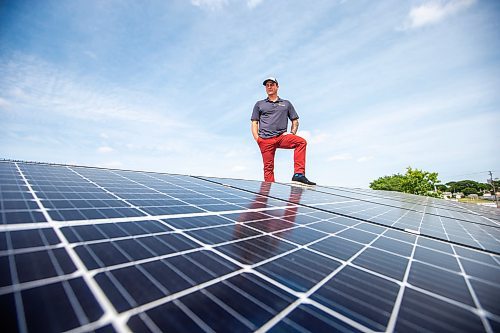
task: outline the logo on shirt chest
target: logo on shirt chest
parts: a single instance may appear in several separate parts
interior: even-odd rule
[[[272,108],[275,109],[279,107],[286,107],[286,105],[281,103],[277,103],[273,104]]]

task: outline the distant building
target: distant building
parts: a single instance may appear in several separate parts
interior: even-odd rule
[[[442,195],[443,198],[446,199],[451,199],[453,196],[454,195],[450,192],[443,192]]]

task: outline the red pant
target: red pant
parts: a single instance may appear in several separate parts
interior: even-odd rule
[[[307,143],[303,138],[293,134],[284,134],[271,138],[258,138],[258,144],[260,148],[263,160],[264,168],[264,180],[270,182],[275,182],[274,173],[274,161],[275,153],[277,148],[290,149],[294,149],[294,173],[300,173],[305,174],[306,147]]]

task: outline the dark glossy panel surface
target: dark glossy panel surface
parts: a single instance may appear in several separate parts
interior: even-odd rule
[[[105,223],[60,228],[68,240],[73,243],[78,242],[83,242],[95,240],[109,239],[123,237],[151,234],[162,233],[171,231],[173,229],[158,221],[139,221],[137,222]]]
[[[452,246],[449,244],[431,239],[425,238],[419,238],[417,244],[420,246],[426,247],[439,251],[447,253],[452,255],[454,254]]]
[[[33,247],[42,246],[54,245],[60,243],[60,241],[53,229],[46,228],[40,229],[22,230],[10,232],[10,236],[12,244],[12,247],[16,249]]]
[[[280,237],[296,244],[304,245],[318,240],[328,236],[328,234],[306,227],[298,227],[279,232],[272,234],[276,237]]]
[[[211,245],[233,241],[238,240],[242,240],[248,238],[257,236],[263,234],[260,231],[252,229],[240,224],[232,224],[230,225],[222,226],[218,227],[201,229],[189,231],[186,233],[192,236],[206,244],[211,244]]]
[[[354,228],[350,228],[350,229],[345,230],[338,233],[337,235],[341,237],[353,240],[359,243],[366,244],[367,244],[373,241],[378,235],[360,230]]]
[[[459,259],[464,269],[465,273],[473,277],[485,280],[494,284],[498,286],[500,279],[500,264],[494,265],[486,264],[481,262],[464,259]],[[497,256],[497,260],[500,260],[498,257]]]
[[[378,331],[385,331],[389,320],[389,316],[394,304],[400,286],[396,284],[376,276],[351,267],[346,267],[311,296],[312,299],[330,308],[336,309],[340,313],[362,324],[371,329]]]
[[[10,265],[10,261],[8,256],[0,256],[0,265],[1,269],[0,280],[0,287],[8,286],[12,284],[11,274]]]
[[[0,320],[0,331],[5,332],[18,332],[19,330],[18,322],[16,316],[17,316],[16,309],[16,303],[14,294],[10,293],[8,294],[0,295],[0,310],[2,314],[2,320]]]
[[[4,251],[10,248],[8,246],[7,243],[7,239],[8,233],[6,232],[0,232],[0,251]],[[10,236],[9,237],[10,239]]]
[[[215,331],[240,332],[250,332],[255,330],[273,317],[294,301],[293,297],[258,277],[246,274],[242,274],[206,288],[203,292],[197,291],[173,301],[157,307],[146,312],[148,316],[161,331],[179,331],[200,332],[209,328]],[[130,322],[136,327],[137,323]]]
[[[205,251],[198,251],[183,255],[145,263],[137,266],[129,266],[98,275],[96,279],[111,300],[116,309],[121,312],[137,306],[156,300],[228,274],[239,268],[234,264]]]
[[[269,215],[270,211],[262,212],[248,211],[248,212],[229,214],[225,214],[224,217],[236,222],[248,222],[262,220],[271,218],[271,215]]]
[[[457,260],[454,256],[444,253],[428,249],[427,248],[417,247],[414,255],[414,259],[427,263],[440,267],[441,267],[458,272],[460,272],[460,268]]]
[[[164,234],[164,235],[144,237],[130,239],[120,240],[113,242],[108,241],[80,246],[76,246],[75,250],[89,269],[110,266],[167,254],[179,252],[199,247],[200,246],[184,236],[177,234]]]
[[[320,310],[309,305],[301,305],[295,309],[277,324],[271,328],[268,332],[276,333],[281,332],[309,332],[313,331],[317,332],[362,332],[330,315]]]
[[[117,170],[0,161],[0,307],[10,318],[0,320],[0,330],[29,332],[36,327],[46,327],[46,331],[70,331],[122,332],[125,322],[132,331],[219,331],[226,332],[263,330],[301,332],[337,331],[383,331],[395,327],[395,331],[495,331],[499,325],[500,256],[493,254],[500,243],[495,210],[470,208],[459,204],[404,194],[355,189],[317,187],[306,189],[282,184],[240,180],[204,179],[189,176]],[[43,211],[62,222],[43,220]],[[41,223],[33,224],[39,214]]]
[[[169,219],[164,220],[167,224],[175,228],[185,230],[199,228],[204,227],[221,225],[232,224],[230,220],[223,218],[224,217],[213,215],[215,216],[200,216],[183,218]]]
[[[473,306],[474,304],[466,283],[463,277],[463,275],[428,265],[423,264],[416,262],[414,262],[411,267],[410,273],[408,281],[411,285],[415,286],[458,301]]]
[[[340,224],[337,223],[333,221],[320,221],[322,222],[317,222],[309,224],[308,223],[308,227],[313,229],[316,230],[321,231],[325,233],[331,234],[335,234],[347,228],[347,226]]]
[[[499,321],[492,319],[488,319],[487,321],[491,328],[493,332],[500,332],[500,319]]]
[[[473,289],[483,309],[497,316],[500,316],[500,285],[493,285],[493,284],[477,280],[471,279],[470,282]]]
[[[260,272],[270,277],[292,289],[301,292],[305,292],[311,288],[339,267],[340,263],[331,259],[306,250],[299,250],[274,260],[256,268]]]
[[[481,322],[480,318],[473,313],[462,308],[443,301],[415,291],[410,289],[406,289],[403,298],[397,322],[396,321],[395,331],[400,332],[421,332],[425,330],[431,332],[447,332],[451,333],[458,332],[484,332],[485,330]]]
[[[56,221],[84,220],[99,219],[121,218],[124,217],[136,217],[143,216],[146,215],[137,210],[132,208],[118,208],[96,209],[75,209],[59,210],[55,211],[50,209],[48,212],[52,219]]]
[[[422,234],[438,238],[445,241],[451,241],[480,249],[484,248],[496,253],[500,253],[500,225],[478,214],[470,213],[470,209],[455,208],[461,212],[452,212],[455,207],[444,204],[449,210],[437,209],[427,209],[429,202],[416,197],[406,201],[404,196],[389,198],[373,192],[368,195],[356,190],[348,190],[319,187],[306,190],[281,184],[261,182],[259,187],[258,182],[242,181],[226,179],[214,179],[210,181],[227,184],[232,186],[264,195],[268,195],[286,201],[311,207],[315,206],[322,210],[349,216],[387,226],[395,227],[402,230],[408,229],[419,230]],[[500,214],[492,210],[492,215],[500,222]],[[316,204],[336,201],[337,204]]]
[[[40,222],[45,222],[45,219],[34,199],[17,168],[15,164],[8,163],[0,163],[0,225],[5,224],[14,224]]]
[[[360,244],[341,238],[335,236],[331,236],[314,244],[309,246],[310,248],[342,260],[347,260],[363,248],[364,246]]]
[[[218,246],[216,249],[238,261],[243,264],[254,264],[271,258],[295,248],[295,246],[277,238],[269,236],[263,236],[248,240],[244,240],[226,245]]]
[[[35,332],[42,328],[46,332],[60,332],[72,329],[89,322],[97,320],[103,312],[90,291],[82,279],[74,279],[72,280],[47,285],[26,290],[22,292],[22,296],[23,308],[25,313],[27,329],[31,332]],[[77,310],[73,306],[78,306]],[[69,289],[73,292],[68,293]]]
[[[95,333],[112,333],[116,332],[112,325],[106,325],[106,326],[99,328],[95,330]]]
[[[28,223],[32,223],[47,222],[44,216],[41,212],[35,211],[4,211],[0,216],[0,224],[15,224]]]
[[[354,264],[397,280],[402,281],[408,264],[408,259],[401,256],[394,255],[374,248],[368,248],[361,253],[353,262]]]
[[[272,233],[283,230],[288,229],[295,227],[293,220],[289,219],[278,219],[274,218],[274,219],[265,220],[256,222],[252,222],[245,224],[250,227],[261,231],[265,233]]]
[[[411,254],[413,249],[413,245],[405,242],[400,241],[395,239],[382,236],[372,243],[373,247],[394,253],[402,256],[409,257]],[[383,234],[387,236],[387,233]]]
[[[495,266],[499,264],[498,263],[493,257],[493,255],[475,250],[457,246],[455,249],[456,253],[462,257],[481,262],[487,264]]]
[[[77,269],[64,249],[59,248],[52,250],[31,252],[14,255],[14,258],[16,266],[18,278],[20,282],[26,282],[72,273]]]

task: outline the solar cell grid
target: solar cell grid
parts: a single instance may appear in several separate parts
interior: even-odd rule
[[[16,165],[8,163],[0,163],[0,224],[14,224],[38,222],[45,222],[45,219],[39,211],[35,202],[16,166]]]
[[[430,199],[420,199],[420,204],[413,199],[403,204],[381,205],[374,202],[366,201],[363,194],[358,194],[357,200],[355,195],[347,198],[343,191],[342,198],[335,194],[339,191],[328,188],[329,193],[325,192],[323,187],[319,187],[319,191],[308,191],[313,193],[308,197],[324,202],[335,202],[335,204],[315,204],[311,205],[301,200],[300,204],[334,213],[349,216],[383,225],[397,228],[401,230],[408,230],[425,235],[461,244],[496,253],[500,253],[500,226],[494,221],[480,216],[480,223],[478,223],[478,215],[460,213],[460,219],[437,215],[427,214],[428,207],[421,205],[421,202]],[[206,178],[216,183],[226,184],[252,192],[258,193],[262,191],[255,183],[248,181],[241,181],[226,179],[221,180]],[[267,195],[292,202],[287,194],[289,186],[276,183],[270,191],[266,191]],[[345,202],[339,201],[343,199],[351,199]],[[352,201],[360,200],[356,205]],[[471,220],[465,220],[471,216]]]
[[[39,213],[44,218],[38,223],[20,223],[14,217],[0,226],[0,308],[8,319],[0,321],[0,330],[30,332],[42,326],[47,332],[120,331],[154,332],[163,331],[216,332],[255,331],[402,331],[467,332],[472,331],[495,332],[500,322],[500,262],[496,227],[452,218],[456,213],[427,214],[412,207],[423,204],[412,197],[397,207],[368,202],[313,190],[259,182],[219,179],[206,180],[188,176],[5,161],[0,163],[0,204],[3,221],[9,212]],[[8,203],[19,198],[35,204],[25,206]],[[446,204],[432,203],[441,210]],[[421,233],[407,232],[405,227]]]
[[[445,201],[432,198],[424,198],[412,195],[405,195],[403,196],[399,193],[379,191],[379,192],[356,189],[346,189],[326,187],[318,187],[319,191],[349,198],[353,198],[367,202],[370,202],[387,206],[413,210],[417,212],[424,212],[431,214],[472,222],[495,226],[499,226],[500,216],[494,209],[487,209],[490,207],[475,208],[476,212],[469,207],[462,206],[458,203],[449,203]]]
[[[446,201],[428,197],[424,197],[387,191],[376,191],[364,189],[351,189],[331,187],[320,187],[320,190],[330,193],[336,193],[347,196],[355,194],[361,199],[390,206],[409,204],[417,204],[420,206],[414,206],[421,211],[425,207],[428,213],[455,218],[459,218],[467,220],[475,220],[482,223],[494,222],[497,226],[500,221],[500,217],[498,213],[494,208],[481,206],[473,206],[456,202]]]

